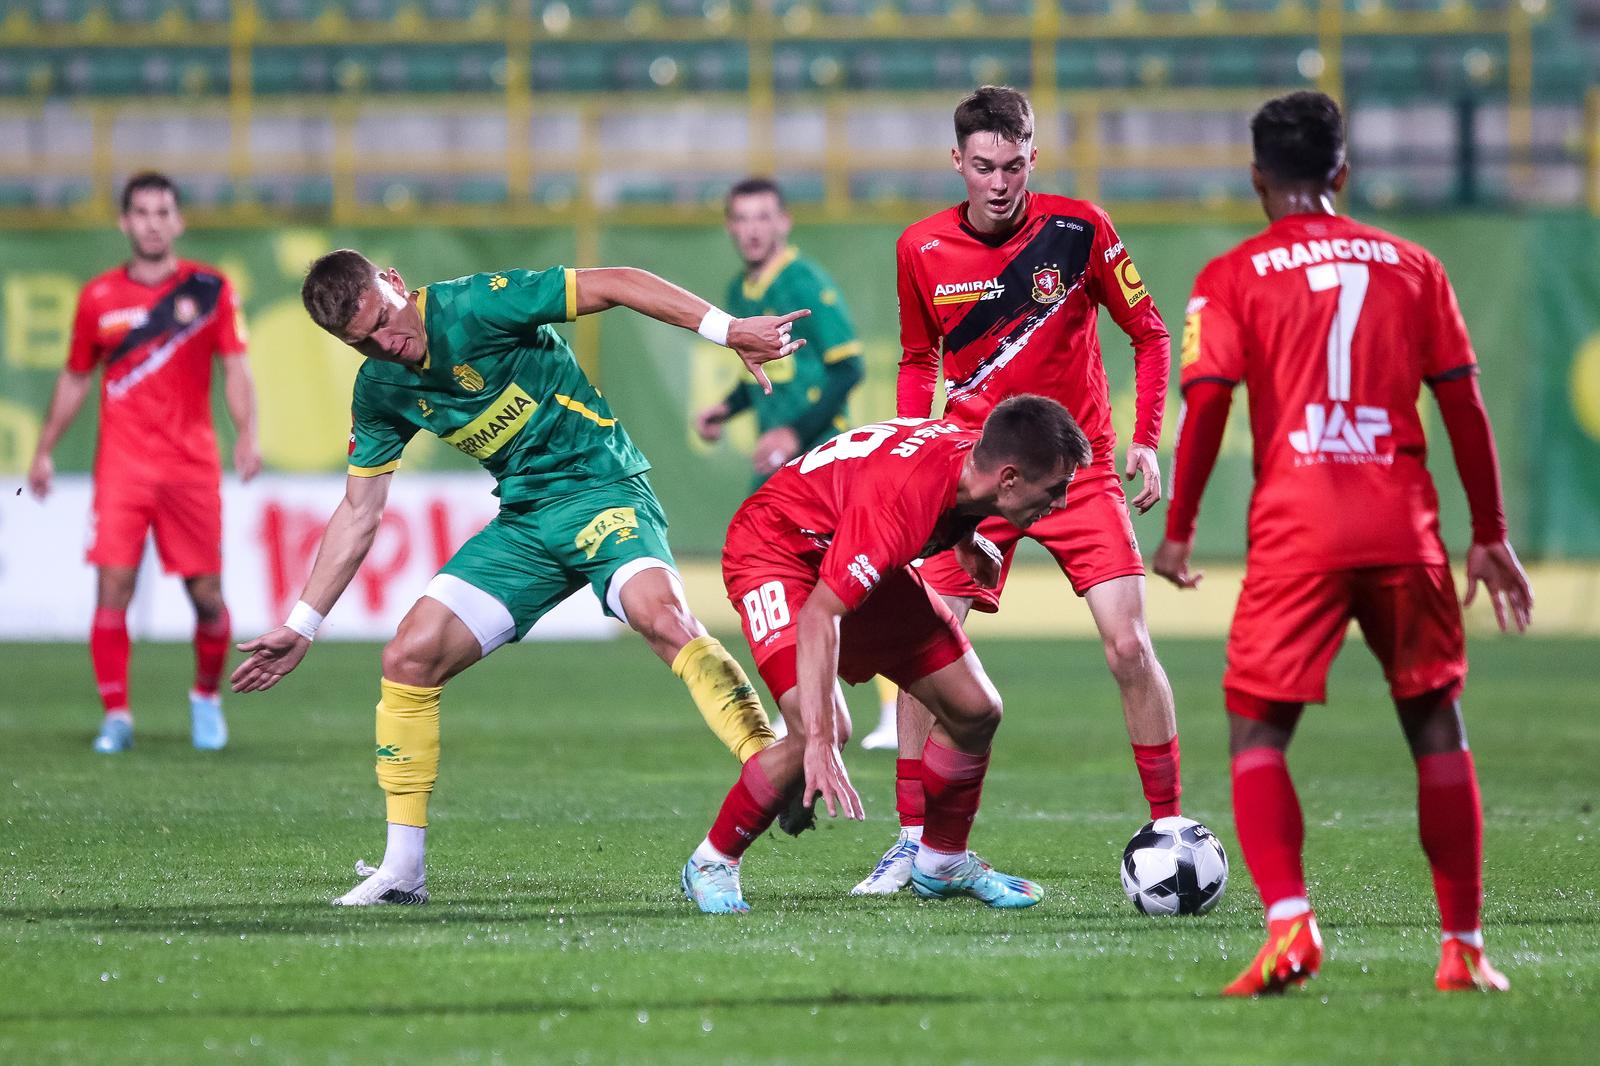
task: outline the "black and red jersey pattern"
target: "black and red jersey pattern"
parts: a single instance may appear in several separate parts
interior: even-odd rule
[[[997,403],[1013,394],[1034,393],[1057,399],[1079,420],[1101,459],[1109,456],[1116,443],[1110,420],[1109,390],[1097,335],[1098,310],[1103,305],[1133,342],[1137,383],[1134,441],[1152,446],[1158,441],[1167,380],[1169,345],[1167,331],[1109,217],[1093,203],[1055,195],[1031,194],[1020,226],[1001,238],[981,233],[969,224],[964,203],[908,227],[896,247],[902,350],[897,396],[898,415],[925,418],[931,410],[939,374],[943,372],[947,402],[944,417],[977,427]]]

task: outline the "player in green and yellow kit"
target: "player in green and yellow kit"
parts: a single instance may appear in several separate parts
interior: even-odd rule
[[[811,308],[813,315],[795,325],[794,333],[808,341],[805,351],[771,369],[773,390],[769,395],[742,381],[722,401],[698,412],[695,430],[708,443],[721,439],[725,421],[753,408],[760,434],[752,455],[755,489],[784,463],[851,426],[847,411],[848,395],[864,377],[862,346],[838,287],[821,267],[787,242],[793,225],[779,185],[767,178],[746,178],[730,188],[725,207],[726,228],[745,267],[730,283],[726,304],[735,315],[781,314],[801,308]],[[880,721],[859,743],[866,749],[897,749],[895,686],[879,677]],[[779,736],[784,732],[781,718],[772,723]]]
[[[726,227],[744,263],[744,270],[730,282],[726,305],[734,315],[776,315],[802,308],[812,309],[811,316],[794,324],[794,336],[808,340],[807,351],[771,368],[772,391],[767,395],[743,381],[721,402],[697,413],[696,430],[708,443],[721,439],[723,422],[748,409],[754,410],[760,435],[752,457],[756,488],[782,464],[851,426],[847,414],[848,396],[864,375],[862,347],[837,286],[822,268],[787,243],[792,223],[778,185],[765,178],[750,178],[735,184],[726,202]]]
[[[251,655],[232,675],[236,692],[268,689],[303,660],[318,625],[352,580],[378,529],[391,477],[411,436],[426,430],[479,461],[496,480],[499,514],[449,560],[405,617],[384,651],[377,719],[377,777],[387,796],[388,842],[381,866],[356,865],[363,882],[333,902],[340,905],[426,902],[424,849],[428,802],[438,773],[440,693],[446,681],[508,641],[519,639],[546,613],[578,588],[590,586],[609,613],[634,628],[683,681],[712,729],[742,762],[774,741],[767,715],[741,667],[689,612],[668,545],[666,520],[646,478],[648,464],[550,324],[622,305],[732,347],[764,386],[763,363],[792,354],[806,343],[789,332],[804,313],[736,319],[655,275],[633,268],[513,270],[473,275],[408,291],[395,269],[381,271],[358,252],[346,249],[323,256],[309,270],[301,294],[312,319],[366,357],[355,382],[346,497],[331,517],[301,597],[284,625],[239,647]]]

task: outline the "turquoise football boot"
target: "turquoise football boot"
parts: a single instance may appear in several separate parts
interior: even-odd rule
[[[971,896],[991,907],[1016,909],[1033,906],[1043,899],[1043,889],[1037,883],[998,872],[969,850],[963,862],[947,876],[928,875],[913,865],[910,884],[918,896],[929,899]]]
[[[686,898],[695,903],[703,913],[746,913],[751,909],[742,897],[738,865],[720,862],[699,862],[692,855],[682,870],[681,883]]]
[[[114,754],[130,750],[133,746],[133,723],[130,715],[125,712],[113,712],[104,716],[101,730],[93,742],[93,751],[102,754]]]

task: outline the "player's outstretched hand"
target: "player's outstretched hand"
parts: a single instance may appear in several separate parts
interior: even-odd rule
[[[803,799],[808,806],[813,804],[819,794],[830,817],[837,817],[841,811],[845,817],[855,820],[864,820],[864,811],[860,798],[850,781],[839,751],[825,740],[819,738],[807,740],[804,757],[805,783]]]
[[[757,440],[752,458],[753,469],[758,475],[765,476],[770,475],[800,453],[800,441],[794,429],[788,426],[778,426],[766,432]]]
[[[1142,474],[1143,479],[1141,489],[1131,502],[1141,515],[1148,512],[1161,497],[1161,478],[1156,450],[1145,445],[1131,444],[1128,450],[1125,468],[1125,480],[1131,481],[1137,474]]]
[[[49,494],[54,473],[53,461],[50,455],[41,452],[35,455],[30,465],[27,476],[27,484],[32,495],[36,498],[42,500]]]
[[[235,645],[238,650],[249,654],[248,658],[233,671],[230,680],[232,691],[241,693],[266,690],[270,688],[295,668],[306,655],[311,642],[299,633],[283,625],[255,639]]]
[[[1164,539],[1158,548],[1151,565],[1156,574],[1168,580],[1180,589],[1192,589],[1197,587],[1203,577],[1203,571],[1190,571],[1189,566],[1192,544]]]
[[[723,423],[728,419],[728,410],[726,404],[720,403],[697,412],[695,419],[695,430],[700,439],[708,443],[713,443],[721,439],[723,432]]]
[[[980,587],[992,589],[998,587],[1003,566],[1003,557],[999,549],[987,538],[974,532],[955,545],[956,560]]]
[[[1531,612],[1534,598],[1529,580],[1508,540],[1491,543],[1475,543],[1468,549],[1466,570],[1468,588],[1464,602],[1468,607],[1474,601],[1480,581],[1485,587],[1500,630],[1507,631],[1507,615],[1521,633],[1531,624]]]
[[[791,339],[791,328],[794,321],[810,315],[809,309],[801,309],[782,316],[755,316],[733,320],[729,327],[726,344],[738,354],[767,395],[772,393],[772,383],[761,368],[764,363],[790,356],[806,344],[804,339]]]

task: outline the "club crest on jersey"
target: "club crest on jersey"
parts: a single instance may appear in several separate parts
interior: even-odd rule
[[[1052,266],[1039,268],[1034,272],[1032,282],[1032,296],[1035,301],[1042,304],[1049,304],[1060,300],[1065,294],[1059,269]]]
[[[452,374],[459,385],[464,389],[470,392],[477,392],[483,390],[486,382],[478,372],[466,364],[460,364],[452,367]]]
[[[575,537],[575,546],[584,551],[586,559],[593,559],[607,537],[615,532],[619,543],[635,539],[638,535],[634,532],[639,526],[635,509],[630,507],[609,508],[599,514]]]
[[[174,303],[174,317],[176,322],[181,325],[187,325],[193,322],[199,315],[200,311],[198,303],[192,297],[184,295],[177,297]]]

